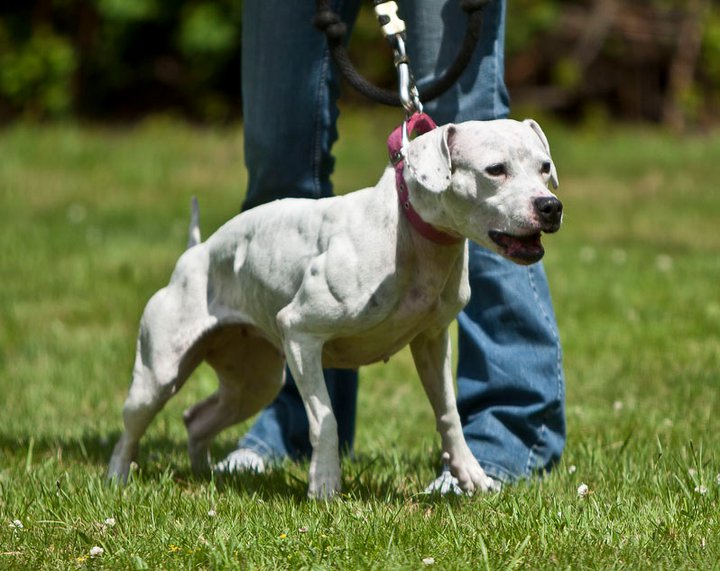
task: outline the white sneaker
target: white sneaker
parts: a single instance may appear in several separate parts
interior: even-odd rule
[[[265,462],[262,456],[253,450],[246,448],[239,448],[230,453],[224,460],[215,465],[214,472],[224,474],[228,474],[244,472],[264,473],[265,469]]]
[[[453,476],[449,470],[445,469],[435,480],[428,485],[424,491],[427,494],[437,494],[444,496],[451,493],[457,495],[464,495],[465,493],[460,487],[457,479]],[[500,492],[503,484],[499,481],[488,477],[492,482],[489,492]]]

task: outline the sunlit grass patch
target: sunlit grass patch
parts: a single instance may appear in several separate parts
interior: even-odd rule
[[[190,195],[199,195],[204,236],[239,210],[244,186],[241,130],[212,131],[174,123],[152,122],[129,129],[15,126],[0,133],[0,419],[0,569],[166,568],[401,568],[476,569],[639,568],[708,569],[720,562],[720,417],[720,234],[716,230],[720,208],[720,135],[681,140],[664,133],[620,129],[598,136],[544,123],[557,162],[566,214],[564,229],[546,239],[546,261],[565,351],[569,439],[564,458],[556,470],[541,480],[509,486],[497,495],[441,499],[421,493],[437,471],[439,451],[432,414],[406,351],[361,371],[356,456],[343,462],[343,495],[332,504],[305,500],[307,463],[283,463],[262,476],[248,474],[208,481],[191,477],[181,411],[215,389],[212,369],[203,366],[152,424],[128,487],[107,486],[102,478],[121,425],[120,411],[129,381],[138,319],[147,297],[166,282],[186,239]],[[344,113],[335,179],[340,193],[376,182],[385,160],[384,140],[395,114]],[[223,433],[211,449],[216,458],[230,451],[243,427]]]

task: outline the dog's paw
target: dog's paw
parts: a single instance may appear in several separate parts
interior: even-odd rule
[[[109,463],[106,475],[106,482],[123,485],[127,483],[133,466],[137,469],[137,466],[133,460],[137,455],[138,448],[136,444],[132,445],[128,444],[124,435],[116,445]]]
[[[137,469],[137,466],[134,462],[120,458],[113,457],[110,462],[106,475],[106,481],[110,484],[124,485],[128,483],[130,476],[130,474],[133,469]]]
[[[320,500],[329,501],[334,499],[341,489],[339,485],[331,482],[322,482],[308,487],[308,498],[312,500]]]
[[[448,465],[453,476],[457,479],[459,487],[466,493],[471,493],[476,491],[483,492],[496,492],[500,490],[500,483],[487,475],[473,455],[469,451],[465,454],[459,454],[453,457],[446,452],[443,456],[444,462]]]
[[[207,478],[211,473],[211,467],[209,451],[207,444],[203,443],[199,443],[193,440],[189,440],[188,445],[188,452],[190,459],[192,472],[196,477]]]
[[[457,479],[451,473],[447,468],[442,471],[440,475],[427,486],[424,491],[425,494],[437,494],[441,496],[445,496],[451,494],[461,496],[467,494],[461,488]],[[500,492],[502,488],[502,482],[490,478],[489,488],[485,491],[490,492]],[[468,495],[472,495],[473,492],[467,492]]]
[[[321,469],[311,464],[309,479],[308,497],[311,499],[322,500],[332,500],[341,490],[341,476],[339,467],[331,467],[327,466]]]

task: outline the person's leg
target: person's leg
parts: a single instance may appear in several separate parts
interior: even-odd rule
[[[313,27],[314,2],[289,2],[285,0],[245,0],[243,7],[242,69],[245,157],[249,180],[243,210],[280,198],[291,197],[321,198],[333,194],[329,176],[334,168],[330,150],[336,139],[338,80],[333,74],[324,35]],[[299,458],[310,454],[307,417],[292,376],[286,370],[286,383],[277,399],[263,411],[239,444],[239,448],[217,467],[229,471],[246,468],[262,469],[267,458]],[[340,447],[351,452],[353,444],[357,382],[357,371],[329,369],[324,372],[338,424]],[[338,8],[348,20],[354,20],[358,5],[357,0],[344,0]]]
[[[509,98],[504,82],[504,40],[505,0],[493,0],[484,8],[481,34],[474,54],[469,64],[457,82],[438,98],[424,104],[424,110],[439,124],[472,120],[487,120],[507,117],[509,113]],[[450,0],[440,3],[433,0],[406,0],[401,2],[400,15],[407,23],[407,51],[416,82],[419,87],[432,82],[448,67],[460,50],[467,24],[467,15],[462,11],[459,0]]]
[[[564,388],[561,347],[546,277],[542,264],[518,266],[475,244],[470,244],[470,278],[472,293],[471,301],[458,318],[459,337],[458,402],[464,432],[470,448],[490,476],[503,481],[510,481],[548,470],[559,460],[565,441]]]
[[[329,176],[334,166],[330,149],[337,137],[335,126],[337,111],[334,101],[336,93],[323,36],[313,26],[314,4],[306,2],[286,2],[282,0],[247,0],[243,5],[242,52],[242,87],[245,161],[248,173],[248,188],[243,210],[277,199],[291,197],[317,198],[332,195]]]
[[[458,318],[459,334],[458,402],[467,443],[489,475],[499,480],[508,481],[550,468],[559,458],[565,443],[564,386],[559,338],[543,264],[519,266],[471,242],[470,247],[470,279],[472,294],[470,302]],[[437,100],[426,104],[425,111],[439,123],[505,118],[509,111],[509,101],[503,78],[504,64],[503,51],[505,8],[504,1],[496,0],[486,5],[479,49],[459,82]],[[456,1],[445,2],[439,14],[433,9],[435,2],[405,2],[401,9],[408,26],[408,53],[419,86],[441,73],[456,54],[463,36],[467,18]]]

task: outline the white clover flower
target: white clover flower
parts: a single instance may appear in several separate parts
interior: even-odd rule
[[[596,251],[593,247],[587,246],[582,248],[581,249],[579,255],[581,262],[586,263],[592,263],[596,258]]]
[[[574,465],[570,465],[568,468],[568,472],[569,474],[573,474],[577,471],[577,467]]]
[[[582,498],[586,497],[590,492],[589,488],[585,483],[581,483],[579,487],[578,485],[577,491],[577,495]]]
[[[103,555],[104,553],[104,549],[98,546],[94,546],[90,549],[89,553],[91,557],[98,557]]]
[[[720,315],[720,304],[713,302],[709,302],[705,307],[705,312],[707,317],[713,319],[717,319]]]
[[[688,471],[688,475],[692,477],[696,476],[697,474],[697,470],[694,468],[689,468]]]
[[[701,494],[699,495],[703,495],[707,494],[708,490],[708,488],[707,487],[703,485],[698,485],[700,486],[696,486],[694,490],[695,492]]]
[[[113,527],[116,525],[116,521],[115,518],[111,517],[104,519],[104,525],[108,527]]]
[[[434,565],[435,563],[435,559],[432,557],[426,557],[422,559],[422,561],[423,565],[428,566]]]
[[[620,249],[614,249],[611,253],[611,258],[612,262],[618,265],[626,264],[627,259],[627,254],[624,250]]]
[[[304,527],[300,527],[298,530],[299,533],[304,534],[308,532],[309,531],[308,527],[302,526]]]
[[[622,401],[617,400],[613,402],[613,408],[614,412],[619,413],[624,407],[624,405]]]
[[[217,513],[214,509],[210,509],[207,513],[208,516],[210,517],[214,517],[218,514]]]
[[[667,273],[673,271],[673,259],[668,255],[663,254],[656,257],[655,263],[656,267],[659,271]]]
[[[99,228],[95,227],[88,227],[85,234],[86,242],[91,246],[98,245],[101,243],[103,236],[102,232]],[[102,437],[100,440],[101,445],[104,447],[109,445],[110,443],[107,437]]]
[[[66,215],[69,222],[73,224],[80,224],[86,219],[87,215],[87,208],[82,204],[78,203],[74,203],[69,205],[66,211]]]
[[[22,529],[24,528],[23,523],[18,519],[14,519],[9,525],[9,527],[17,529]]]

